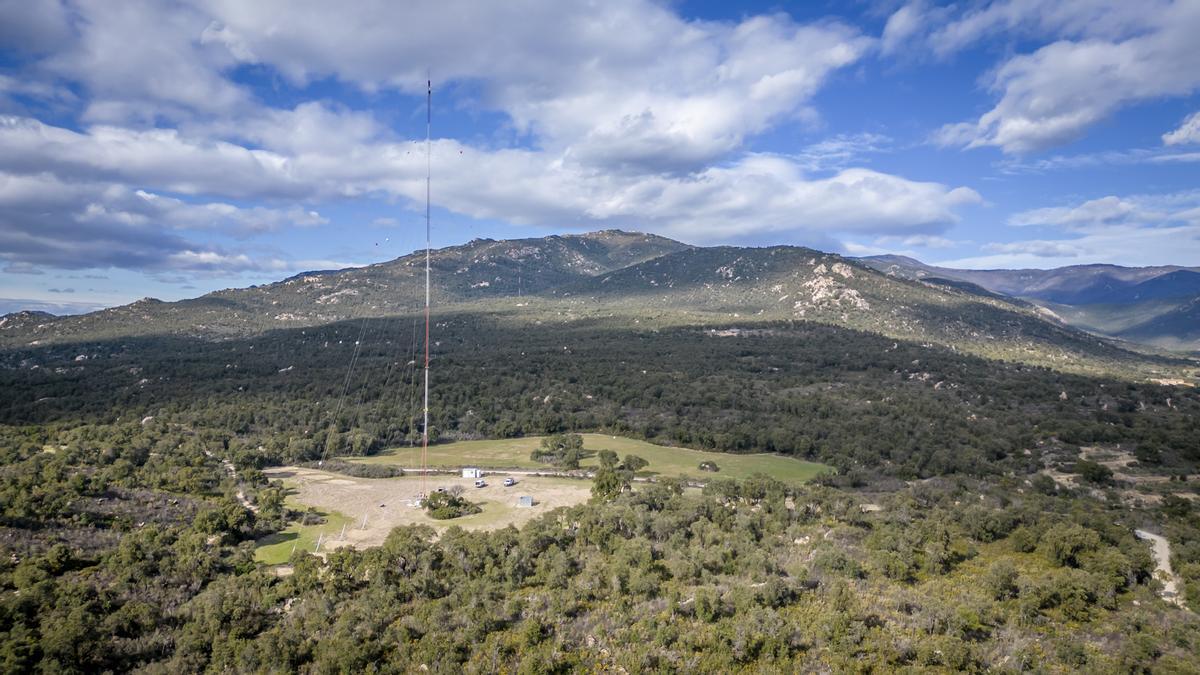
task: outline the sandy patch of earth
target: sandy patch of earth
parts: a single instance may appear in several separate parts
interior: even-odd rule
[[[449,475],[433,475],[425,479],[425,486],[430,492],[439,487],[462,486],[465,497],[483,507],[482,513],[451,520],[434,520],[412,504],[422,490],[422,478],[418,476],[380,479],[355,478],[320,470],[297,467],[279,467],[264,471],[269,478],[282,480],[292,491],[292,498],[299,503],[325,511],[337,511],[351,519],[343,534],[340,528],[328,534],[322,549],[347,545],[362,548],[380,545],[394,527],[412,524],[426,524],[440,532],[454,525],[470,530],[491,530],[513,525],[517,527],[554,508],[582,503],[590,498],[591,481],[527,476],[514,476],[518,481],[514,487],[503,487],[504,472],[484,476],[488,486],[475,489],[473,479]],[[517,507],[519,496],[533,496],[534,507]]]

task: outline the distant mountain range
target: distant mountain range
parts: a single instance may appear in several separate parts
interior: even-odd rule
[[[967,270],[932,266],[904,256],[885,255],[860,258],[862,262],[889,275],[935,283],[971,284],[984,291],[1031,301],[1051,311],[1064,322],[1094,333],[1140,342],[1171,350],[1200,351],[1200,323],[1197,305],[1200,300],[1200,268],[1169,266],[1133,268],[1110,265],[1083,265],[1044,270]]]
[[[1049,308],[990,289],[991,277],[966,278],[907,259],[884,265],[880,259],[858,260],[800,247],[693,247],[658,236],[610,230],[586,234],[500,241],[482,239],[432,252],[433,299],[438,314],[488,313],[543,331],[545,326],[580,320],[645,328],[674,325],[751,326],[765,322],[807,320],[865,331],[914,342],[943,345],[972,354],[1078,372],[1118,372],[1153,379],[1194,376],[1196,364],[1141,354],[1068,326]],[[84,315],[59,317],[31,311],[7,315],[0,321],[0,347],[13,348],[159,335],[223,339],[282,329],[296,329],[358,318],[415,315],[423,303],[424,251],[362,268],[307,272],[272,284],[214,292],[195,299],[167,302],[149,299]],[[1149,330],[1170,331],[1195,319],[1181,307],[1154,315],[1162,324]],[[1192,280],[1188,275],[1150,287],[1156,297]],[[1149,281],[1163,276],[1132,272],[1125,278]],[[1053,285],[1029,277],[1027,284]],[[1057,282],[1063,292],[1071,285]]]

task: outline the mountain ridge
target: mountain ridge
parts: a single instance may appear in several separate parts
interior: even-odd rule
[[[1105,264],[1078,265],[1044,270],[973,270],[938,267],[905,256],[884,255],[859,258],[866,264],[888,274],[909,279],[947,278],[959,282],[975,284],[989,291],[1032,301],[1051,311],[1066,323],[1098,335],[1132,341],[1175,351],[1200,351],[1200,325],[1189,323],[1187,306],[1200,296],[1200,268],[1173,265],[1136,268]]]
[[[654,235],[607,230],[595,233],[509,240],[478,239],[431,252],[434,304],[438,312],[508,313],[526,325],[589,318],[649,325],[709,325],[762,321],[809,321],[866,331],[913,342],[940,344],[985,357],[1082,372],[1133,371],[1152,379],[1162,363],[1066,325],[1047,309],[953,280],[908,278],[882,273],[862,260],[802,247],[695,247]],[[153,334],[221,339],[363,318],[417,314],[424,298],[424,250],[361,268],[297,274],[272,284],[218,291],[196,298],[167,303],[148,299],[86,315],[57,318],[0,332],[0,345],[14,347]]]

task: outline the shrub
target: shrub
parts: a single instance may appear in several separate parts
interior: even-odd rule
[[[456,518],[481,512],[481,507],[459,496],[444,492],[435,492],[424,499],[423,506],[432,518],[443,520]]]

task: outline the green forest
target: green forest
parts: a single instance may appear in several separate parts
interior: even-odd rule
[[[254,562],[254,542],[302,517],[261,471],[268,467],[376,452],[417,440],[419,403],[415,318],[370,319],[220,341],[157,336],[29,347],[0,351],[0,668],[6,672],[221,672],[290,671],[329,672],[800,671],[1197,672],[1200,618],[1162,600],[1150,547],[1133,535],[1137,527],[1167,536],[1185,603],[1200,608],[1200,506],[1194,500],[1200,451],[1200,397],[1194,389],[1080,376],[805,321],[647,329],[597,320],[519,325],[495,315],[463,313],[437,317],[431,396],[432,441],[599,432],[727,453],[775,452],[837,467],[813,484],[788,484],[763,476],[736,482],[711,473],[700,491],[666,479],[625,489],[634,459],[604,456],[592,502],[548,512],[522,527],[486,532],[397,527],[380,548],[295,553],[284,571]],[[1132,504],[1127,481],[1080,451],[1091,445],[1132,453],[1158,499]],[[569,462],[570,447],[550,442],[545,459]],[[1079,477],[1075,487],[1054,481],[1049,472]]]

